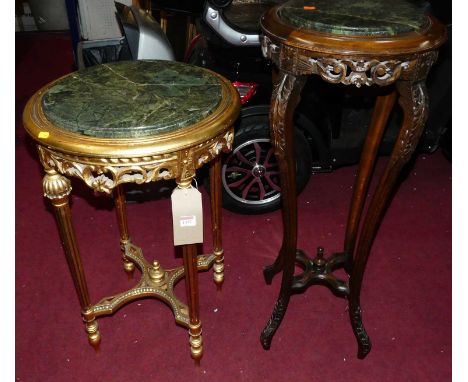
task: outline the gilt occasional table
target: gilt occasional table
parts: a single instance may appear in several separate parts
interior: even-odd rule
[[[40,160],[46,173],[43,180],[44,195],[52,204],[69,268],[75,285],[89,342],[93,345],[99,345],[101,338],[96,318],[112,314],[127,302],[144,297],[154,297],[167,303],[172,309],[177,323],[188,328],[191,354],[194,359],[199,360],[203,353],[199,307],[197,272],[213,266],[215,282],[220,286],[224,279],[220,211],[220,151],[230,151],[233,139],[233,124],[239,112],[240,105],[238,94],[228,81],[213,72],[189,65],[166,61],[127,61],[100,65],[69,74],[43,87],[29,101],[24,111],[23,118],[26,130],[36,142]],[[197,244],[182,245],[183,266],[165,271],[157,260],[151,264],[144,258],[141,249],[132,242],[128,228],[123,183],[141,184],[164,179],[175,179],[179,188],[189,189],[197,169],[210,161],[213,252],[205,255],[197,254]],[[141,272],[140,281],[131,289],[103,299],[93,305],[90,298],[72,221],[69,198],[72,189],[69,177],[81,178],[92,190],[113,194],[120,235],[120,245],[125,270],[132,275],[135,265]],[[174,284],[185,276],[188,307],[174,295]]]
[[[362,322],[360,298],[361,285],[366,264],[379,224],[382,219],[401,170],[413,153],[423,130],[428,112],[428,99],[425,81],[429,71],[437,57],[437,51],[446,39],[445,27],[427,12],[425,3],[403,0],[387,1],[379,0],[291,0],[270,9],[261,18],[263,54],[275,63],[274,84],[270,113],[271,130],[276,154],[279,162],[282,199],[283,241],[275,262],[264,269],[265,280],[269,284],[277,273],[282,272],[281,289],[271,317],[261,334],[262,345],[267,350],[285,314],[291,294],[302,292],[312,284],[325,284],[336,294],[347,298],[351,324],[358,343],[358,358],[364,358],[371,350],[371,343]],[[308,75],[318,75],[326,82],[360,87],[374,85],[386,88],[377,98],[364,144],[349,211],[343,251],[326,257],[323,248],[319,246],[316,256],[312,259],[297,248],[297,208],[295,184],[295,166],[293,120],[294,111],[299,101],[301,90]],[[361,219],[377,152],[389,115],[397,98],[403,111],[403,121],[387,166],[370,201],[365,218]],[[332,272],[339,268],[344,268],[349,277],[349,282],[336,277]],[[295,262],[304,270],[294,276]]]

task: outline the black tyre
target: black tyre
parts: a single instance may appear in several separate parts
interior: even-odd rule
[[[270,140],[269,124],[268,115],[255,115],[242,118],[240,125],[236,130],[232,152],[225,159],[222,166],[223,202],[223,207],[233,212],[247,214],[258,214],[272,211],[278,209],[281,203],[280,195],[279,174],[278,164]],[[296,185],[298,194],[304,188],[310,177],[312,156],[310,147],[303,133],[296,128],[295,133],[296,161]]]

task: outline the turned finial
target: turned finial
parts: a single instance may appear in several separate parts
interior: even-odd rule
[[[322,247],[318,247],[315,259],[313,261],[314,265],[320,268],[322,267],[326,264],[326,260],[324,258],[324,248]]]
[[[165,273],[164,269],[162,269],[158,261],[154,260],[152,266],[149,270],[149,275],[151,279],[151,281],[155,283],[156,284],[160,285],[165,283]]]

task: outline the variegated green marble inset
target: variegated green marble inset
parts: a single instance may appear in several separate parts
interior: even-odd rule
[[[290,0],[280,7],[279,16],[282,20],[295,27],[305,29],[336,34],[367,36],[393,36],[403,33],[420,31],[427,26],[429,21],[425,11],[427,3],[416,0],[328,0]]]
[[[76,72],[57,82],[47,90],[43,97],[43,110],[46,118],[60,128],[83,135],[104,138],[131,138],[149,136],[165,133],[189,126],[208,116],[217,106],[221,99],[221,85],[217,77],[198,67],[171,61],[148,60],[146,61],[125,61],[99,65]]]

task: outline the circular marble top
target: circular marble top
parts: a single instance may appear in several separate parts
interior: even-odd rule
[[[64,130],[86,136],[101,138],[133,138],[153,136],[174,131],[192,125],[206,117],[216,109],[221,99],[221,84],[218,78],[209,72],[201,68],[181,63],[169,61],[149,60],[145,61],[125,61],[99,65],[75,72],[53,83],[44,93],[42,99],[42,107],[45,117],[57,127]]]
[[[392,36],[404,33],[421,31],[429,25],[429,19],[426,13],[427,3],[420,1],[402,0],[296,0],[289,0],[278,9],[278,15],[281,20],[293,26],[298,28],[334,34],[361,36]]]

